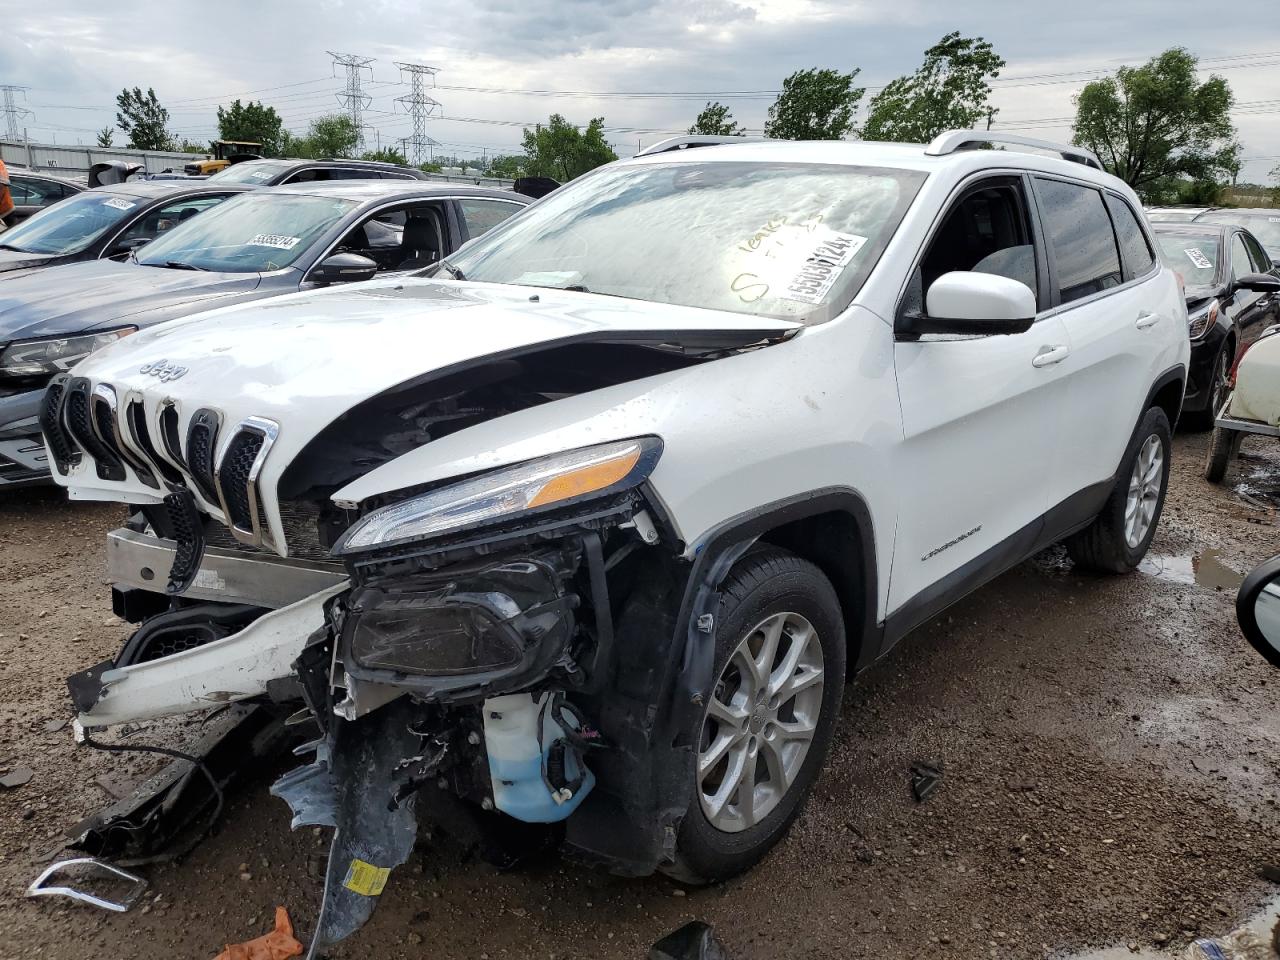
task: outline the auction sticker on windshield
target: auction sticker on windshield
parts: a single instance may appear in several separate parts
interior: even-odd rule
[[[111,198],[104,201],[102,205],[108,207],[123,211],[131,210],[137,204],[120,198]]]
[[[1203,269],[1212,269],[1212,264],[1206,256],[1197,248],[1187,248],[1183,251],[1196,268]]]
[[[247,241],[247,245],[268,247],[286,250],[292,249],[302,238],[282,235],[258,234]]]
[[[790,222],[780,217],[769,221],[744,242],[736,244],[734,259],[736,272],[730,287],[745,302],[750,303],[769,295],[777,298],[813,304],[822,302],[846,267],[850,264],[867,241],[866,237],[835,231],[821,222],[821,215],[798,222]]]
[[[788,299],[815,304],[823,301],[840,275],[867,241],[865,237],[837,232],[826,228],[822,228],[827,235],[818,241],[804,261],[795,272],[781,296]]]

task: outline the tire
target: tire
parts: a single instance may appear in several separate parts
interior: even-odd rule
[[[1161,408],[1152,407],[1143,417],[1121,461],[1114,486],[1099,514],[1090,525],[1065,541],[1068,552],[1077,568],[1100,573],[1127,573],[1136,567],[1145,555],[1157,528],[1167,489],[1171,457],[1171,434],[1168,418]],[[1128,510],[1131,491],[1137,495],[1137,517],[1146,519],[1130,528]],[[1134,476],[1141,459],[1146,465],[1142,477]],[[1154,453],[1158,449],[1160,464],[1154,464]]]
[[[783,550],[770,547],[746,554],[730,572],[722,586],[716,633],[716,682],[696,731],[693,797],[678,834],[676,860],[662,871],[685,883],[702,884],[726,879],[750,869],[778,842],[798,815],[828,753],[842,701],[846,658],[845,631],[838,598],[829,580],[815,565]],[[807,681],[800,692],[761,702],[751,695],[758,685],[745,665],[747,653],[764,663],[769,627],[776,625],[772,672],[764,681],[770,687],[787,679]],[[751,796],[757,812],[747,813],[741,786],[733,787],[732,771],[748,769],[752,763],[756,770]],[[780,723],[798,730],[812,725],[812,736],[804,750],[804,739],[786,738]],[[724,747],[722,759],[703,768],[704,757],[710,761],[713,747],[730,741],[738,745]],[[724,792],[724,801],[713,819],[714,795]],[[791,672],[784,670],[788,652],[797,654]],[[820,689],[813,682],[815,663],[820,670]]]
[[[1191,430],[1206,431],[1212,429],[1218,412],[1225,400],[1230,388],[1228,382],[1228,372],[1235,355],[1234,341],[1229,339],[1224,342],[1215,359],[1208,388],[1209,394],[1206,410],[1186,413],[1179,422]]]
[[[1237,431],[1215,426],[1212,433],[1203,471],[1204,478],[1211,483],[1220,483],[1224,478],[1231,459],[1238,449]]]

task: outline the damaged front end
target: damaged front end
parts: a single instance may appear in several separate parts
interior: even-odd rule
[[[464,802],[476,824],[502,831],[509,822],[551,826],[557,839],[598,861],[622,838],[629,859],[612,864],[626,873],[649,872],[661,861],[675,822],[653,831],[654,787],[636,792],[645,764],[628,763],[629,775],[601,783],[594,768],[618,768],[610,754],[632,753],[651,736],[659,687],[665,676],[659,650],[670,640],[668,600],[678,581],[642,487],[662,448],[654,437],[594,447],[468,480],[368,510],[345,532],[334,550],[345,559],[352,587],[326,602],[324,629],[316,632],[294,666],[307,703],[323,734],[305,749],[314,761],[282,778],[273,788],[294,810],[294,826],[321,825],[335,830],[314,949],[333,944],[367,920],[391,870],[404,862],[412,848],[419,813],[430,819],[434,806]],[[623,608],[637,610],[630,629],[662,631],[643,656],[619,656],[615,625]],[[619,807],[638,801],[646,811],[630,829],[654,834],[648,843],[627,844]]]

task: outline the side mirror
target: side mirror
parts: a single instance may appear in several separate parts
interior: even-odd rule
[[[315,283],[324,284],[359,282],[371,279],[376,275],[379,266],[371,258],[349,252],[334,254],[328,257],[312,269],[307,279]]]
[[[133,237],[116,244],[109,255],[109,259],[126,258],[129,254],[134,252],[151,242],[153,238],[147,237]]]
[[[1235,284],[1237,288],[1260,293],[1271,293],[1280,292],[1280,278],[1267,274],[1255,273],[1245,275],[1238,278]]]
[[[1240,588],[1236,601],[1237,618],[1241,629],[1248,642],[1273,666],[1280,667],[1280,554],[1264,562],[1248,574]]]
[[[926,294],[927,316],[910,317],[910,332],[973,335],[1016,334],[1028,330],[1034,321],[1036,310],[1035,295],[1026,284],[1000,275],[965,271],[956,271],[944,274],[932,283]]]

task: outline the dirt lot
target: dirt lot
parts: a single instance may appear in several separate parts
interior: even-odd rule
[[[832,757],[816,794],[788,839],[753,874],[715,889],[685,892],[663,878],[626,882],[554,858],[504,875],[447,845],[423,846],[393,878],[372,923],[333,957],[641,958],[652,940],[693,917],[712,921],[734,957],[1029,957],[1101,944],[1172,945],[1234,927],[1277,890],[1255,876],[1260,864],[1280,861],[1280,680],[1237,634],[1232,603],[1239,574],[1280,549],[1275,503],[1280,501],[1280,448],[1252,444],[1221,489],[1199,479],[1205,436],[1180,435],[1170,497],[1151,558],[1140,573],[1112,580],[1078,576],[1055,550],[1020,566],[922,629],[850,688]],[[123,770],[117,760],[73,748],[69,728],[46,731],[46,723],[66,716],[63,677],[115,653],[127,627],[110,616],[102,576],[102,539],[119,510],[67,504],[54,494],[34,492],[0,501],[0,770],[29,765],[36,773],[27,785],[0,793],[0,957],[210,959],[223,945],[265,932],[274,904],[286,904],[304,931],[314,916],[321,888],[307,868],[326,840],[310,830],[291,834],[286,805],[266,795],[265,776],[234,797],[219,832],[181,864],[151,869],[147,904],[119,917],[20,896],[66,827],[109,799],[94,778]],[[946,772],[938,792],[921,805],[909,795],[909,765],[918,760],[941,762]]]

